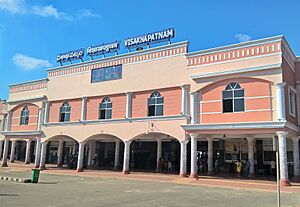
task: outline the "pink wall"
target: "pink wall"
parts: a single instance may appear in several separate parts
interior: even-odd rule
[[[114,95],[98,97],[89,97],[87,100],[87,120],[98,120],[99,118],[99,105],[105,97],[109,97],[112,103],[112,118],[115,119],[120,119],[125,117],[126,111],[126,94],[117,94],[119,95]]]
[[[12,110],[12,122],[11,131],[30,131],[37,130],[38,122],[38,106],[31,104],[23,104],[16,107]],[[27,106],[29,110],[29,121],[28,125],[20,125],[21,111],[23,110],[24,106]]]
[[[68,101],[71,107],[71,112],[70,121],[72,122],[80,120],[81,116],[82,99],[73,99],[71,100],[55,101],[50,103],[49,119],[49,123],[58,122],[59,122],[60,114],[60,108],[64,102],[64,101]]]
[[[289,89],[288,91],[289,86],[295,88],[296,88],[296,74],[292,69],[285,59],[284,57],[283,60],[282,66],[283,70],[283,82],[287,83],[286,84],[285,89],[285,99],[286,105],[285,103],[286,111],[286,119],[290,122],[296,125],[297,125],[297,111],[296,113],[296,117],[290,115],[289,110]]]
[[[206,87],[201,90],[202,97],[201,112],[205,114],[201,114],[201,123],[217,123],[240,122],[263,121],[271,121],[272,119],[270,91],[271,91],[271,86],[269,82],[264,80],[257,79],[251,78],[240,78],[236,79],[228,79],[214,83]],[[244,88],[245,98],[245,108],[246,112],[222,113],[222,92],[225,88],[230,82],[234,82],[239,83],[242,88]],[[257,110],[255,111],[248,111],[250,110]]]
[[[174,88],[169,88],[153,90],[149,91],[137,92],[133,94],[132,115],[132,117],[146,117],[148,112],[147,111],[147,101],[150,96],[152,92],[157,91],[164,97],[164,115],[179,115],[181,111],[181,88],[179,87],[172,87]]]

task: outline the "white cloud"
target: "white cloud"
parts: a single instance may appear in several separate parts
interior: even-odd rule
[[[62,13],[58,11],[58,9],[53,7],[52,5],[47,5],[49,6],[33,6],[32,9],[33,13],[40,16],[47,17],[51,17],[51,16],[57,19],[59,19],[61,17]]]
[[[57,8],[52,5],[30,5],[25,1],[27,0],[0,0],[0,10],[15,14],[31,14],[43,17],[52,17],[56,19],[60,19],[67,20],[71,21],[76,20],[83,18],[89,17],[96,18],[101,18],[101,15],[96,13],[89,9],[84,9],[77,12],[76,15],[72,15],[65,13],[61,11]]]
[[[86,17],[88,17],[101,18],[103,17],[99,14],[93,12],[93,11],[89,9],[85,9],[80,11],[78,16],[79,18]]]
[[[253,38],[251,36],[244,34],[239,33],[241,34],[236,34],[235,37],[236,38],[241,42],[244,42],[249,41]]]
[[[26,11],[26,4],[25,0],[0,0],[0,10],[6,11],[12,13],[25,13]]]
[[[12,59],[15,65],[19,67],[21,69],[25,71],[27,71],[39,69],[45,67],[50,67],[52,64],[47,60],[40,59],[32,57],[23,54],[19,54],[19,53],[15,55],[14,55]]]

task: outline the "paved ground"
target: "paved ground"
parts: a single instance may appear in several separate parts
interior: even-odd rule
[[[0,181],[0,206],[20,206],[24,207],[47,206],[98,206],[147,207],[189,206],[187,207],[200,206],[212,207],[225,206],[236,207],[240,206],[247,207],[272,207],[276,206],[276,194],[273,189],[265,188],[268,186],[274,187],[274,182],[249,180],[249,181],[226,179],[217,179],[202,178],[198,181],[189,179],[178,179],[176,175],[138,174],[134,173],[128,176],[122,176],[117,172],[98,172],[90,171],[83,173],[77,173],[67,170],[54,170],[42,171],[40,184],[23,184],[6,181]],[[300,199],[299,186],[294,186],[282,194],[282,207],[299,207]],[[30,177],[30,172],[29,168],[0,168],[0,176],[12,176],[22,178],[26,178]],[[225,187],[219,187],[225,183],[243,183],[244,188],[238,185],[231,188],[225,185]],[[219,186],[215,185],[214,182],[219,182]],[[256,185],[256,190],[250,187]],[[202,182],[207,182],[207,186]],[[249,187],[245,186],[247,182]]]

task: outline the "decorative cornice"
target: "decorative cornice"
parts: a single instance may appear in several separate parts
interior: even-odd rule
[[[10,104],[22,102],[32,101],[30,102],[36,101],[47,100],[47,97],[45,96],[36,96],[34,97],[30,97],[15,99],[10,99],[6,102]]]
[[[191,77],[192,79],[196,79],[212,77],[224,75],[230,75],[239,73],[252,72],[261,70],[265,70],[275,68],[279,68],[281,67],[281,63],[277,63],[279,64],[272,64],[259,66],[253,67],[244,68],[231,70],[216,72],[202,74],[192,75]]]
[[[27,85],[36,84],[34,83],[48,82],[49,80],[48,78],[44,78],[42,79],[34,80],[30,81],[22,82],[14,84],[10,84],[9,87],[25,86]]]
[[[81,121],[71,122],[65,122],[47,123],[43,125],[48,126],[55,126],[74,125],[78,125],[101,124],[108,124],[115,123],[134,122],[153,121],[162,121],[177,120],[186,119],[186,116],[182,115],[175,115],[173,116],[167,116],[151,117],[133,118],[114,119],[92,120]]]
[[[42,131],[2,131],[1,133],[5,136],[32,136],[41,135],[42,133]]]

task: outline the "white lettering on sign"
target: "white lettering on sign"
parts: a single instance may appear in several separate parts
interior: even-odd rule
[[[139,45],[144,44],[148,44],[158,42],[172,38],[175,36],[175,31],[172,27],[171,29],[164,30],[159,32],[151,33],[132,38],[129,38],[124,41],[126,47],[130,47]]]

